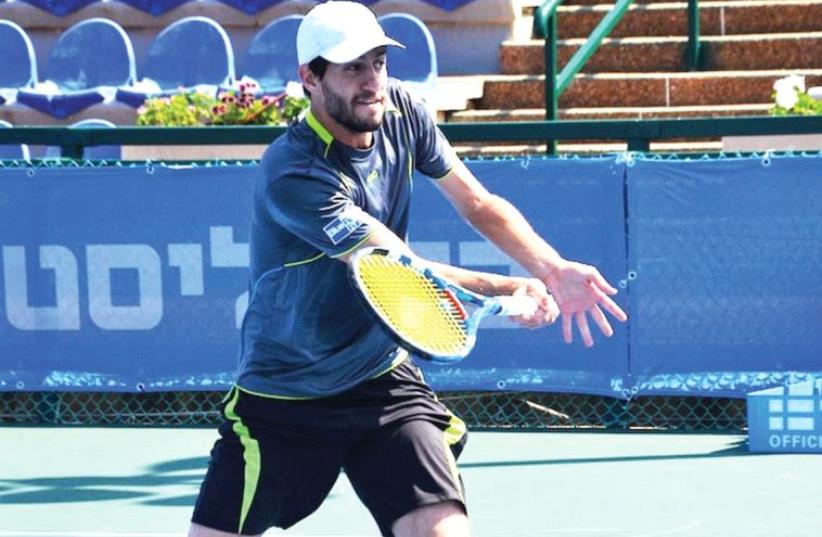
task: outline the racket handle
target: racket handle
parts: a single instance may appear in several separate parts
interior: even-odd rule
[[[522,315],[529,316],[535,313],[538,308],[537,302],[534,298],[527,296],[498,296],[497,299],[501,307],[499,315],[514,316],[518,316]]]

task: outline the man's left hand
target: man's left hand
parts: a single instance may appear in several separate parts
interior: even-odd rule
[[[587,314],[591,317],[606,337],[613,335],[613,329],[603,312],[603,308],[620,321],[627,321],[627,314],[608,296],[617,294],[617,289],[610,285],[595,267],[577,262],[566,261],[547,277],[545,283],[558,304],[562,318],[562,328],[564,341],[570,344],[573,340],[572,320],[575,321],[585,347],[592,347],[594,342],[588,322]]]

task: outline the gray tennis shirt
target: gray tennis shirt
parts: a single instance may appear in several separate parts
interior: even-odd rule
[[[406,236],[414,168],[433,178],[445,177],[458,158],[421,102],[410,96],[397,81],[390,79],[385,120],[375,133],[372,148],[358,151],[335,140],[311,113],[268,147],[261,162],[255,188],[250,240],[250,301],[242,326],[238,386],[252,393],[283,398],[310,398],[336,394],[390,369],[402,356],[393,342],[360,303],[348,279],[345,263],[335,258],[356,248],[372,234],[376,219],[402,238]]]

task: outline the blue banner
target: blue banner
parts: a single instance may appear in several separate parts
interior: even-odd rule
[[[3,272],[2,301],[5,313],[0,321],[0,389],[127,391],[226,387],[231,381],[238,346],[237,325],[244,308],[248,260],[247,229],[253,168],[231,166],[187,168],[149,167],[135,168],[71,168],[0,171],[3,223],[0,233]]]
[[[493,318],[480,332],[476,350],[457,366],[425,366],[427,377],[437,389],[580,392],[628,398],[636,394],[744,395],[748,390],[801,380],[822,370],[822,214],[822,170],[820,156],[700,160],[646,160],[621,157],[476,161],[467,163],[487,187],[517,205],[538,232],[568,258],[593,264],[621,291],[616,300],[632,316],[628,324],[616,323],[613,338],[596,337],[595,348],[563,344],[559,325],[532,332]],[[0,391],[147,391],[225,389],[232,382],[238,348],[238,327],[247,304],[248,220],[255,167],[247,165],[180,167],[146,165],[137,167],[0,169]],[[413,248],[426,257],[477,269],[524,275],[524,271],[467,226],[428,178],[415,175],[410,237]]]
[[[627,273],[623,196],[625,166],[612,157],[597,159],[525,159],[469,162],[471,169],[489,190],[502,196],[519,208],[540,235],[544,237],[566,257],[596,265],[607,279],[616,285]],[[617,327],[615,335],[609,339],[599,336],[595,347],[586,350],[575,333],[576,345],[562,343],[560,324],[538,330],[515,329],[504,320],[495,320],[481,330],[476,348],[468,359],[453,367],[430,366],[425,368],[427,377],[434,386],[445,389],[466,389],[556,391],[613,394],[623,392],[628,371],[627,332],[624,325]],[[522,267],[511,266],[508,258],[464,224],[453,208],[428,180],[416,178],[411,218],[410,239],[416,250],[426,257],[471,268],[526,276]],[[624,294],[616,300],[627,308]]]
[[[787,382],[797,382],[822,371],[822,159],[818,156],[766,156],[715,160],[635,160],[628,169],[628,236],[630,253],[631,371],[634,393],[734,395]]]

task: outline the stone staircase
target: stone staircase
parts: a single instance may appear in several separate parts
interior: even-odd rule
[[[822,0],[728,0],[700,2],[700,16],[703,70],[689,73],[685,60],[687,43],[687,3],[640,0],[632,6],[560,98],[560,119],[627,119],[766,115],[772,103],[772,83],[789,74],[804,75],[809,86],[822,84]],[[483,77],[482,96],[469,101],[467,109],[445,113],[448,122],[503,121],[528,121],[544,119],[544,76],[543,41],[530,38],[536,0],[524,0],[514,39],[501,43],[500,53],[502,74]],[[593,0],[568,0],[558,11],[558,61],[560,70],[613,5],[597,3]],[[541,151],[545,148],[537,143],[496,146],[466,144],[458,148],[467,155]],[[652,144],[652,149],[687,151],[721,150],[719,139],[663,141]],[[560,151],[598,151],[625,148],[624,144],[590,142],[560,145]]]

